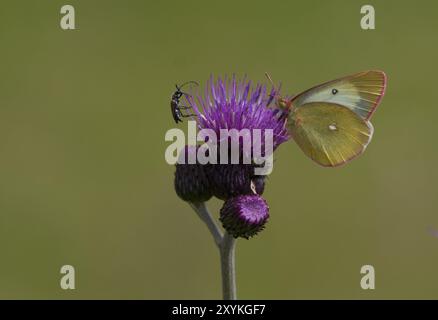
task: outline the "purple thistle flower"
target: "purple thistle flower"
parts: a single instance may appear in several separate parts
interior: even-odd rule
[[[237,81],[234,75],[230,81],[219,78],[215,84],[212,75],[207,83],[203,98],[201,95],[193,96],[186,96],[187,102],[193,109],[197,117],[197,121],[199,129],[212,129],[219,138],[221,129],[235,129],[239,130],[246,129],[261,129],[262,133],[267,129],[273,129],[273,146],[274,150],[282,143],[289,139],[284,117],[281,117],[281,110],[270,107],[276,92],[273,88],[268,96],[266,86],[257,84],[255,88],[251,90],[251,81],[247,81],[246,77],[241,81]]]
[[[208,81],[203,95],[187,95],[186,99],[197,117],[197,124],[199,129],[212,129],[220,139],[220,129],[249,130],[251,142],[253,140],[253,130],[258,128],[261,132],[261,139],[260,144],[261,156],[266,156],[265,149],[265,130],[272,130],[273,139],[272,144],[273,151],[282,143],[289,139],[286,125],[286,119],[280,109],[271,106],[276,92],[273,88],[268,95],[266,86],[258,84],[251,89],[251,81],[243,80],[238,82],[234,76],[229,80],[218,78],[215,84],[212,76]],[[209,164],[204,168],[209,180],[213,195],[222,200],[244,194],[263,194],[265,177],[254,175],[254,144],[251,149],[251,164],[242,164],[243,155],[242,142],[239,149],[240,164]],[[218,163],[220,154],[217,149]]]
[[[181,199],[190,203],[192,207],[209,229],[220,251],[224,299],[236,299],[235,268],[234,256],[235,238],[241,237],[248,239],[263,230],[269,218],[269,208],[266,201],[261,196],[265,187],[266,176],[271,170],[272,152],[281,144],[289,139],[288,132],[286,127],[287,113],[276,107],[270,107],[277,93],[274,88],[268,95],[266,86],[258,84],[251,89],[251,82],[244,79],[238,82],[234,75],[230,80],[218,78],[217,83],[211,76],[206,85],[204,95],[184,95],[197,120],[199,130],[208,129],[202,133],[208,148],[200,147],[186,147],[185,151],[193,152],[200,151],[201,158],[193,165],[183,161],[177,163],[174,182],[176,192]],[[225,200],[220,212],[219,219],[226,232],[222,232],[207,209],[205,202],[213,196]],[[222,129],[228,129],[228,136],[222,136]],[[223,153],[228,147],[228,156]],[[238,133],[238,142],[236,138],[235,133]],[[228,142],[228,146],[221,143]]]
[[[227,231],[236,238],[238,237],[249,238],[255,235],[262,230],[269,217],[269,208],[265,200],[258,195],[244,195],[228,199],[224,204],[220,212],[220,220]]]

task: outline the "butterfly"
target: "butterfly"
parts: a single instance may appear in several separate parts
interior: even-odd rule
[[[327,82],[307,90],[289,99],[285,99],[280,96],[276,99],[277,106],[283,110],[287,116],[287,125],[292,138],[306,155],[319,164],[326,167],[336,167],[346,163],[363,153],[372,139],[374,129],[370,121],[369,121],[384,96],[387,82],[387,77],[383,71],[369,70]],[[270,76],[266,75],[272,84]]]

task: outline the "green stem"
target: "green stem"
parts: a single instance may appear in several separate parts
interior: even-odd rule
[[[214,239],[215,242],[220,252],[223,299],[225,300],[236,300],[236,287],[235,264],[235,247],[236,239],[225,231],[225,235],[221,230],[208,210],[205,203],[190,203],[191,206],[201,219],[207,226]]]
[[[236,286],[235,263],[235,249],[236,239],[231,235],[226,232],[223,237],[220,247],[221,267],[222,274],[222,278],[223,300],[236,300]]]
[[[190,204],[194,210],[198,215],[202,221],[206,224],[209,230],[212,235],[217,246],[220,247],[221,242],[223,237],[223,234],[219,227],[208,210],[204,201],[201,203],[190,203]]]

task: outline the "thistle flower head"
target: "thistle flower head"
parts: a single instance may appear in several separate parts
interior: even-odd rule
[[[236,238],[238,237],[249,238],[255,235],[262,230],[269,217],[269,208],[265,200],[258,195],[244,195],[228,199],[224,204],[220,212],[220,220],[227,231]]]
[[[265,178],[254,175],[254,169],[258,166],[254,165],[261,162],[255,160],[257,156],[265,157],[289,138],[286,126],[286,118],[281,110],[272,103],[276,94],[275,88],[271,90],[269,94],[265,85],[258,84],[253,88],[250,80],[245,79],[238,81],[234,75],[230,80],[218,78],[216,83],[212,77],[208,80],[203,95],[187,95],[186,99],[196,115],[198,129],[211,129],[221,140],[221,129],[234,129],[240,132],[246,131],[250,135],[244,135],[251,143],[250,150],[243,150],[242,136],[239,137],[238,152],[240,160],[239,164],[230,164],[230,156],[233,143],[229,143],[229,154],[225,164],[210,164],[205,167],[205,171],[209,180],[213,195],[224,200],[238,195],[247,194],[263,194]],[[217,163],[224,163],[218,147],[216,145]],[[272,133],[272,141],[267,141],[265,134],[269,129]],[[249,156],[250,161],[243,163],[242,159]],[[267,149],[266,143],[270,144],[271,150]],[[258,137],[255,129],[258,129]]]
[[[220,220],[227,232],[236,237],[250,238],[262,230],[269,217],[269,209],[267,203],[261,196],[265,187],[266,176],[260,174],[255,168],[264,167],[272,153],[278,146],[289,139],[286,123],[287,119],[283,110],[272,103],[277,93],[274,88],[268,93],[266,86],[258,84],[253,87],[250,81],[245,78],[239,82],[234,75],[230,80],[218,78],[215,82],[211,76],[202,94],[185,95],[188,104],[192,109],[196,117],[198,129],[208,129],[213,132],[218,139],[218,145],[208,143],[208,155],[217,161],[213,163],[189,165],[177,165],[175,177],[175,188],[178,195],[184,200],[194,202],[199,202],[208,200],[212,195],[225,201],[220,212]],[[233,130],[239,132],[238,150],[239,163],[231,161],[230,154],[236,151],[233,147],[232,136],[222,137],[222,129]],[[249,151],[241,146],[241,133],[245,130],[245,138],[250,138],[251,146]],[[229,139],[227,158],[223,159],[223,152],[222,143],[225,139]],[[247,158],[247,154],[251,155],[249,161],[241,161]],[[267,140],[272,135],[272,141]]]
[[[285,118],[279,116],[281,112],[278,108],[270,107],[276,92],[274,88],[268,95],[266,86],[258,84],[251,90],[251,81],[245,79],[238,81],[234,75],[230,80],[218,78],[215,83],[211,76],[205,88],[204,95],[190,96],[186,96],[187,101],[194,111],[197,116],[197,121],[199,129],[211,129],[215,132],[217,136],[220,136],[220,129],[237,129],[235,130],[249,129],[252,133],[254,129],[259,129],[263,132],[268,129],[273,130],[273,149],[289,139],[285,123]]]

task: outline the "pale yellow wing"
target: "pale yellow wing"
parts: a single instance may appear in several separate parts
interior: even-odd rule
[[[369,70],[328,82],[310,89],[296,96],[292,100],[292,106],[296,108],[312,102],[329,102],[338,104],[346,107],[352,110],[363,119],[369,120],[385,93],[387,78],[383,71],[373,70]]]
[[[325,166],[333,167],[341,165],[349,161],[362,153],[370,142],[373,132],[373,128],[370,122],[363,119],[350,109],[337,104],[324,102],[312,102],[301,107],[293,109],[289,115],[288,124],[292,137],[305,154],[320,165]]]

